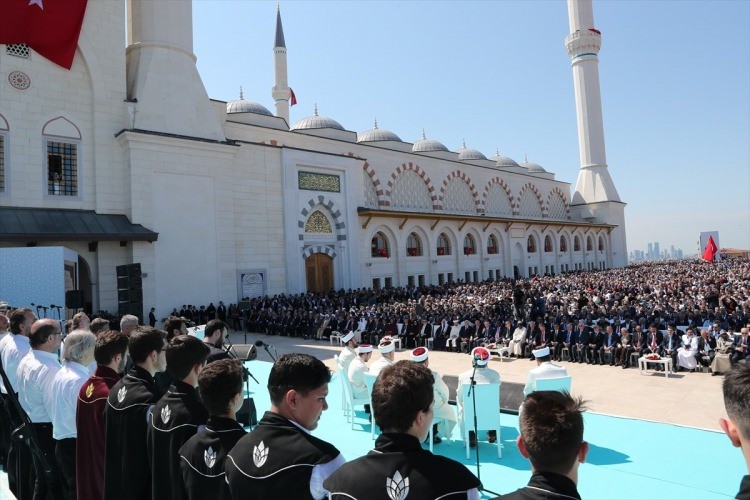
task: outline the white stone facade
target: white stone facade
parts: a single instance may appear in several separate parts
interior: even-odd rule
[[[0,45],[0,134],[4,143],[4,191],[0,193],[0,206],[79,209],[126,215],[132,221],[160,234],[156,242],[102,242],[60,241],[43,243],[68,247],[78,252],[90,278],[85,299],[96,309],[118,310],[115,266],[138,262],[142,267],[144,306],[163,314],[183,304],[234,303],[240,296],[239,274],[248,269],[263,275],[263,290],[269,294],[307,291],[306,258],[322,253],[333,260],[333,287],[340,288],[437,283],[617,266],[625,264],[624,204],[571,205],[570,183],[554,179],[554,174],[518,166],[498,168],[493,160],[458,160],[458,153],[443,151],[412,153],[411,144],[394,141],[358,143],[356,133],[332,128],[290,130],[285,118],[249,113],[226,114],[226,103],[208,100],[191,56],[191,34],[173,28],[157,41],[158,29],[139,18],[138,9],[129,9],[130,41],[126,68],[125,12],[120,2],[89,2],[74,64],[69,72],[32,53],[30,59],[15,58]],[[77,145],[78,191],[75,196],[48,195],[45,143],[50,138]],[[33,84],[21,92],[6,84],[10,71],[26,72]],[[189,30],[191,15],[183,4],[175,24]],[[24,242],[0,242],[0,246],[24,246]],[[141,67],[148,60],[160,60],[161,64]],[[172,94],[160,102],[159,90]],[[149,7],[158,14],[161,0]]]

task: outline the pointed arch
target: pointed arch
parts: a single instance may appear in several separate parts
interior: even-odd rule
[[[560,188],[556,186],[548,193],[546,213],[550,219],[566,220],[570,218],[569,203],[567,197]]]
[[[443,181],[441,186],[440,193],[438,200],[438,206],[445,211],[446,207],[445,201],[446,191],[450,183],[458,178],[467,185],[471,194],[473,205],[472,210],[475,214],[480,212],[481,205],[478,193],[474,184],[468,176],[463,171],[455,170],[448,175]]]
[[[511,216],[517,213],[517,209],[516,202],[506,181],[499,177],[494,177],[485,185],[481,209],[482,213],[493,215],[506,215]],[[497,198],[489,198],[492,192],[500,194]],[[501,198],[501,192],[505,192],[506,199]]]
[[[46,136],[57,137],[80,140],[82,139],[82,135],[80,129],[69,119],[63,116],[59,116],[46,122],[42,128],[42,134]]]
[[[526,217],[530,216],[542,218],[546,217],[546,208],[541,195],[538,189],[534,184],[530,182],[523,186],[519,194],[518,201],[518,215]],[[526,212],[528,211],[532,212],[531,214]],[[535,198],[535,204],[533,198]]]
[[[9,131],[10,129],[8,122],[2,114],[0,114],[0,131]]]
[[[324,195],[319,195],[308,200],[305,207],[300,211],[300,215],[298,219],[298,237],[300,241],[304,241],[305,237],[305,229],[308,218],[315,208],[319,206],[325,208],[334,222],[334,232],[337,240],[342,241],[347,240],[346,231],[346,224],[341,211],[332,200]]]
[[[376,172],[369,163],[365,161],[363,167],[365,182],[369,179],[370,184],[374,190],[377,201],[377,206],[385,206],[385,199],[384,197],[385,193],[381,185],[381,181],[378,177]],[[367,200],[367,192],[365,197]]]
[[[393,206],[392,199],[392,191],[397,179],[405,172],[412,171],[418,175],[426,185],[432,206],[433,211],[439,209],[437,202],[437,197],[435,188],[430,178],[424,170],[419,165],[415,165],[412,161],[401,165],[392,172],[385,188],[383,204],[385,206]]]

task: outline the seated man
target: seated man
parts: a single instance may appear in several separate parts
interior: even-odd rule
[[[400,361],[383,370],[375,383],[372,396],[375,421],[383,431],[376,441],[375,448],[366,455],[344,465],[324,481],[324,488],[329,491],[331,499],[404,498],[441,498],[456,497],[478,499],[479,481],[464,465],[445,457],[435,455],[423,449],[421,444],[428,436],[433,417],[433,375],[427,367],[410,361]]]
[[[662,357],[670,357],[672,360],[672,370],[677,370],[677,355],[678,349],[681,345],[681,339],[676,333],[676,329],[675,325],[670,325],[667,331],[667,335],[663,341],[663,350]]]
[[[746,365],[734,368],[725,377],[723,384],[723,392],[725,407],[728,418],[721,418],[719,422],[722,429],[727,435],[734,446],[741,448],[749,472],[750,470],[750,408],[747,403],[750,399],[750,366]],[[741,482],[740,489],[735,498],[740,499],[750,499],[750,475],[745,475]]]
[[[453,324],[450,329],[448,338],[446,342],[446,347],[448,351],[452,351],[459,352],[460,346],[460,337],[461,327],[458,318],[453,320]]]
[[[527,396],[523,404],[523,412],[519,420],[520,434],[516,440],[520,453],[531,462],[532,476],[527,486],[516,491],[499,497],[501,499],[566,498],[581,499],[577,489],[579,463],[584,463],[588,450],[588,443],[583,440],[584,423],[582,418],[583,402],[579,399],[572,398],[569,394],[552,391],[538,391]]]
[[[527,330],[522,321],[519,321],[516,328],[513,332],[511,339],[508,346],[511,357],[523,357],[525,344],[527,339]]]
[[[682,347],[678,348],[677,353],[678,365],[677,370],[679,371],[683,369],[693,372],[697,366],[696,355],[698,351],[698,339],[695,335],[695,332],[693,328],[688,328],[686,333],[682,338]]]
[[[617,341],[614,354],[615,364],[623,368],[627,368],[628,364],[628,353],[630,352],[631,336],[625,327],[620,328],[620,335]]]
[[[441,374],[433,370],[432,372],[434,380],[434,397],[433,412],[436,420],[440,420],[439,424],[434,424],[433,441],[435,445],[442,441],[438,435],[440,432],[446,437],[450,437],[456,424],[457,420],[453,407],[449,403],[449,390],[443,379]],[[420,347],[411,351],[411,357],[412,361],[422,364],[429,369],[429,353],[426,347]]]
[[[471,351],[472,364],[474,364],[476,369],[472,368],[458,375],[458,384],[456,392],[456,399],[458,414],[458,419],[464,425],[470,425],[463,418],[465,404],[471,404],[471,402],[464,401],[463,384],[470,384],[472,375],[476,384],[500,384],[501,380],[499,373],[492,369],[487,367],[490,357],[489,351],[483,347],[476,347]],[[490,430],[487,435],[489,443],[494,443],[496,440],[496,431]],[[470,446],[476,446],[476,435],[472,429],[469,433]]]
[[[367,373],[374,374],[376,377],[384,368],[393,364],[395,357],[395,344],[391,338],[386,336],[381,339],[378,345],[378,350],[380,353],[381,357],[370,366]]]
[[[710,336],[708,329],[702,329],[700,338],[698,340],[698,351],[695,357],[697,362],[706,367],[710,366],[715,358],[717,345],[716,343],[716,339]]]
[[[241,424],[236,421],[236,412],[241,408],[243,401],[243,372],[240,360],[224,359],[207,365],[201,372],[197,382],[201,399],[210,416],[204,429],[191,437],[179,450],[180,464],[184,487],[188,500],[201,500],[210,498],[214,500],[230,500],[231,496],[225,478],[224,466],[227,455],[235,445],[246,433]]]
[[[271,399],[271,409],[265,413],[258,425],[253,431],[240,439],[229,453],[225,463],[227,482],[233,498],[266,500],[272,498],[284,498],[295,499],[308,498],[319,499],[326,498],[328,493],[324,488],[323,481],[346,461],[334,446],[309,434],[317,427],[322,412],[328,408],[326,401],[331,374],[327,367],[319,360],[309,355],[293,353],[283,355],[274,363],[268,381],[268,388]]]
[[[343,367],[345,372],[347,372],[352,360],[357,357],[356,346],[357,348],[357,343],[355,339],[355,332],[350,331],[340,339],[344,346],[339,356],[339,359]]]
[[[588,364],[596,364],[596,354],[600,352],[604,342],[604,334],[601,330],[599,324],[593,326],[593,330],[590,335],[585,349]],[[603,363],[600,356],[600,363],[603,364]]]
[[[347,374],[349,380],[351,385],[353,398],[357,399],[366,398],[368,395],[368,390],[363,375],[369,371],[366,363],[370,360],[374,348],[368,344],[361,344],[358,348],[358,356],[351,361]]]
[[[547,379],[563,377],[567,376],[567,369],[562,366],[554,364],[550,361],[550,351],[549,347],[545,347],[531,352],[538,365],[529,372],[524,390],[525,397],[535,390],[535,386],[536,380],[543,379]]]

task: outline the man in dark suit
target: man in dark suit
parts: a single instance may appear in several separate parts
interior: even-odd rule
[[[649,327],[649,331],[647,335],[647,342],[645,348],[643,352],[644,355],[655,353],[661,356],[663,351],[662,345],[664,340],[662,332],[658,330],[657,324],[653,323]]]
[[[467,317],[460,329],[459,335],[461,344],[461,348],[462,352],[467,353],[469,352],[470,346],[476,333],[476,329],[469,319]]]
[[[615,332],[612,326],[608,325],[606,328],[606,332],[603,338],[602,343],[599,349],[599,359],[601,365],[605,364],[605,354],[610,354],[610,366],[614,366],[616,350],[619,336]]]
[[[581,320],[576,327],[574,331],[575,341],[573,352],[574,361],[581,363],[588,360],[587,357],[587,348],[591,332],[585,325],[583,321]]]
[[[647,337],[646,333],[642,331],[642,326],[636,325],[631,335],[630,345],[627,348],[623,368],[629,367],[631,355],[633,352],[637,353],[639,358],[642,356],[647,344]]]
[[[427,339],[431,338],[432,334],[432,326],[428,320],[430,318],[422,317],[421,322],[421,326],[419,327],[418,340],[418,344],[425,345],[427,344]]]
[[[575,349],[574,347],[577,342],[577,333],[574,329],[572,323],[568,323],[563,331],[561,328],[557,336],[554,354],[554,358],[558,361],[562,361],[562,350],[566,347],[568,350],[568,354],[570,361],[575,361]]]
[[[677,369],[677,351],[682,343],[680,338],[676,333],[675,325],[669,325],[667,335],[663,341],[663,356],[666,357],[668,356],[672,358],[673,371]]]
[[[734,351],[731,357],[732,366],[734,365],[739,361],[748,358],[748,350],[750,347],[750,340],[749,336],[750,328],[745,327],[740,330],[740,335],[735,336],[734,343]]]
[[[593,330],[589,337],[588,342],[586,345],[587,364],[596,364],[596,354],[599,353],[604,341],[604,334],[601,330],[599,325],[597,324],[593,326]],[[600,361],[601,363],[601,356]]]

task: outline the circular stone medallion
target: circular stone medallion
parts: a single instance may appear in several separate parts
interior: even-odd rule
[[[28,75],[21,71],[11,71],[8,76],[8,80],[11,86],[16,89],[21,90],[26,90],[31,86],[31,81]]]

